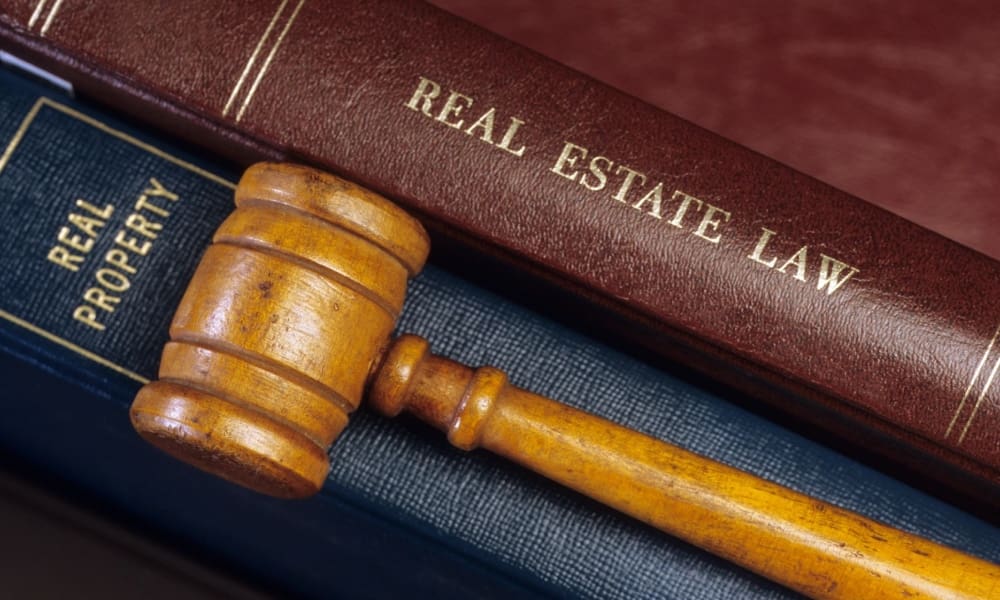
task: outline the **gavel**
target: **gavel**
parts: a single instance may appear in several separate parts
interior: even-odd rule
[[[502,371],[489,367],[473,369],[430,353],[426,340],[410,334],[391,339],[408,280],[421,270],[429,250],[429,239],[419,222],[384,198],[336,176],[298,165],[261,163],[246,170],[236,190],[236,209],[216,232],[174,316],[157,379],[140,389],[130,411],[133,426],[145,439],[170,454],[229,481],[277,497],[304,498],[320,490],[330,469],[329,449],[366,393],[370,407],[389,417],[407,411],[444,432],[451,443],[464,450],[486,448],[655,527],[811,597],[856,600],[894,598],[1000,598],[1000,567],[876,522],[511,385]]]

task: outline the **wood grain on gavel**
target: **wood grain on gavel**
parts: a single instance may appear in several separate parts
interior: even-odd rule
[[[305,497],[321,489],[329,469],[328,450],[367,390],[373,408],[391,417],[405,409],[443,431],[461,449],[486,448],[654,526],[789,587],[817,598],[1000,598],[1000,567],[867,519],[508,384],[505,374],[488,366],[474,370],[429,353],[426,341],[412,335],[389,340],[404,297],[407,279],[421,270],[429,248],[427,236],[418,222],[385,199],[332,175],[293,165],[263,164],[249,168],[236,190],[237,209],[219,229],[175,315],[157,380],[141,389],[130,412],[135,428],[149,441],[177,457],[238,484],[279,497]]]

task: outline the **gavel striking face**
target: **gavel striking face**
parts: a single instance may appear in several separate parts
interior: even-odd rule
[[[236,190],[237,209],[217,231],[175,315],[160,366],[160,380],[142,387],[131,408],[132,423],[142,436],[170,454],[231,481],[277,497],[304,497],[319,491],[330,468],[327,451],[366,392],[375,409],[391,417],[405,409],[447,433],[450,442],[465,450],[481,446],[678,537],[815,598],[986,598],[1000,587],[1000,570],[994,565],[866,519],[513,386],[500,371],[487,367],[474,370],[429,353],[426,341],[412,335],[389,340],[403,301],[407,278],[422,269],[429,243],[421,225],[387,200],[346,181],[305,167],[262,163],[248,169]]]

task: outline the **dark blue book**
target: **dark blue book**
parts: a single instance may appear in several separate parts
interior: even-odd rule
[[[144,531],[246,575],[281,595],[312,597],[414,597],[785,598],[792,593],[487,454],[458,452],[438,433],[406,417],[388,422],[362,409],[332,449],[333,469],[323,492],[307,501],[282,501],[260,496],[204,475],[149,448],[131,431],[126,409],[141,384],[153,377],[172,313],[214,229],[230,211],[237,169],[13,74],[0,71],[0,367],[3,377],[0,449]],[[993,561],[1000,561],[1000,529],[745,411],[703,387],[647,365],[588,337],[587,323],[571,330],[432,266],[413,282],[400,328],[429,338],[435,352],[472,364],[493,364],[509,372],[513,382],[817,497]]]

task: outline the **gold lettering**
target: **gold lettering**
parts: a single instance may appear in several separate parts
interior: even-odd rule
[[[658,219],[662,219],[661,210],[663,183],[659,183],[642,198],[631,206],[638,210],[642,210],[642,205],[647,202],[652,203],[652,205],[647,213]]]
[[[598,191],[602,189],[606,186],[608,178],[606,173],[599,166],[600,161],[606,163],[605,169],[610,169],[613,164],[611,160],[603,156],[596,156],[589,162],[589,173],[583,173],[580,179],[580,184],[593,191]],[[588,178],[589,174],[598,180],[594,183],[591,183]]]
[[[164,222],[150,216],[166,219],[172,214],[167,205],[178,200],[180,196],[167,188],[156,177],[150,177],[148,184],[134,204],[134,211],[126,217],[123,225],[114,235],[113,246],[104,253],[103,262],[93,275],[94,284],[83,293],[83,302],[73,310],[73,319],[99,332],[106,330],[106,325],[100,322],[101,313],[114,313],[124,299],[123,294],[132,287],[130,276],[138,273],[142,262],[136,258],[149,254],[154,242],[164,231]],[[85,254],[95,248],[95,242],[114,210],[112,205],[100,209],[82,200],[77,200],[76,205],[91,216],[70,213],[69,222],[83,234],[73,235],[68,227],[59,232],[59,240],[68,247],[56,246],[48,253],[49,260],[72,271],[79,271],[81,263],[85,261]],[[83,254],[74,254],[68,248],[79,250]]]
[[[591,191],[607,190],[613,176],[618,179],[612,185],[618,186],[611,197],[657,219],[668,220],[669,224],[680,229],[687,229],[695,236],[713,244],[720,244],[725,231],[733,219],[732,212],[679,190],[674,190],[666,202],[676,202],[672,216],[664,205],[664,182],[649,181],[644,173],[625,165],[618,164],[609,157],[596,154],[588,160],[590,150],[566,140],[555,163],[549,170],[566,179],[577,182]],[[776,254],[768,249],[777,232],[762,226],[761,231],[752,252],[746,257],[766,267],[788,275],[801,282],[808,282],[813,264],[809,262],[809,245],[803,245],[790,257],[780,247]],[[821,253],[821,262],[818,269],[817,289],[831,295],[859,272],[857,268]],[[654,184],[650,189],[643,191],[647,183]],[[689,213],[701,213],[696,217],[689,217]],[[787,258],[778,265],[781,255]]]
[[[147,210],[162,217],[169,217],[170,213],[169,211],[147,201],[148,197],[146,194],[142,194],[134,205],[134,211]]]
[[[627,173],[618,191],[613,197],[615,199],[621,202],[626,202],[626,197],[636,177],[642,180],[641,181],[640,185],[644,184],[646,180],[646,176],[641,173],[623,165],[621,165],[616,169],[615,174],[617,175],[624,171]]]
[[[103,331],[106,327],[97,320],[97,314],[93,307],[85,305],[79,305],[73,312],[73,318],[78,321],[90,327],[99,331]]]
[[[774,257],[767,261],[762,259],[763,252],[768,244],[771,237],[777,233],[766,228],[762,228],[762,234],[759,239],[752,254],[748,255],[748,258],[754,261],[764,265],[769,268],[774,268],[778,257]]]
[[[695,197],[687,194],[677,189],[672,195],[670,199],[674,200],[681,198],[682,200],[680,205],[677,210],[673,219],[668,223],[679,228],[683,228],[682,221],[692,202],[697,204],[696,211],[700,210],[703,204],[702,201]]]
[[[804,282],[806,279],[807,254],[808,246],[803,246],[778,269],[779,272],[785,273],[786,268],[792,264],[796,265],[796,273],[794,278]]]
[[[707,207],[699,226],[693,234],[712,243],[718,244],[721,238],[721,233],[714,236],[705,235],[709,227],[716,232],[722,221],[718,218],[713,218],[716,213],[720,214],[725,222],[729,222],[731,215],[729,212],[710,204],[705,203]]]
[[[94,243],[94,240],[89,238],[85,240],[79,235],[71,234],[70,228],[66,227],[62,227],[57,235],[57,239],[70,247],[86,254],[92,247]]]
[[[122,292],[130,288],[130,283],[127,277],[112,269],[106,268],[101,268],[96,273],[96,279],[101,285],[115,292]]]
[[[155,178],[151,177],[150,182],[153,187],[144,189],[144,194],[152,196],[164,197],[171,201],[175,201],[178,199],[178,195],[168,190]]]
[[[95,206],[82,199],[78,199],[74,202],[76,206],[85,210],[95,216],[107,221],[114,212],[114,206],[110,204],[107,204],[104,209],[99,209]]]
[[[121,297],[109,296],[102,288],[92,287],[86,290],[84,294],[84,300],[108,312],[113,312],[115,309],[115,305],[121,301]]]
[[[438,121],[455,128],[461,128],[464,120],[450,121],[447,119],[452,116],[457,116],[466,108],[472,107],[473,99],[458,92],[452,91],[441,110],[435,118]],[[460,99],[465,104],[459,103]]]
[[[72,224],[78,229],[82,231],[90,238],[95,238],[99,235],[99,230],[105,226],[105,221],[74,213],[70,213],[68,220]],[[90,246],[92,246],[93,240],[88,240],[89,244],[86,250],[76,246],[67,241],[60,238],[64,242],[84,252],[88,252]]]
[[[154,232],[162,230],[163,225],[149,220],[137,213],[132,213],[127,218],[125,224],[126,227],[133,230],[142,235],[151,239],[156,239],[158,234]]]
[[[170,212],[164,208],[149,201],[149,197],[158,197],[165,198],[169,201],[173,202],[178,199],[178,195],[168,190],[155,178],[150,177],[150,181],[151,187],[144,189],[144,193],[140,195],[134,206],[135,211],[147,210],[152,213],[165,218],[170,216]]]
[[[824,254],[821,254],[821,264],[817,286],[818,291],[826,288],[828,296],[838,289],[859,271],[858,269]],[[850,270],[841,280],[840,274],[846,267]]]
[[[139,243],[138,245],[139,239],[133,236],[126,237],[126,231],[123,229],[118,231],[114,239],[116,244],[141,255],[146,255],[152,245],[151,241],[142,241],[141,246]]]
[[[71,271],[75,272],[79,270],[79,263],[84,262],[84,256],[73,254],[61,246],[53,246],[50,250],[47,256],[48,260]]]
[[[108,251],[105,255],[105,262],[114,266],[128,273],[133,274],[137,273],[137,269],[129,263],[129,254],[123,250],[115,248]],[[148,244],[151,242],[145,242]]]
[[[79,271],[79,265],[85,261],[85,254],[91,251],[102,228],[106,225],[106,221],[114,212],[113,204],[101,209],[81,199],[76,199],[75,205],[90,215],[74,213],[68,214],[68,220],[73,227],[82,234],[76,233],[69,227],[62,227],[57,234],[57,240],[65,245],[55,245],[48,251],[47,260],[74,272]],[[80,254],[72,253],[70,249],[76,250]]]
[[[525,147],[523,144],[518,150],[513,150],[510,145],[513,141],[514,137],[521,125],[525,124],[525,122],[515,117],[512,117],[510,125],[506,131],[498,147],[516,156],[521,157],[524,153]]]
[[[420,81],[415,92],[406,106],[414,111],[421,112],[428,117],[432,117],[432,110],[433,100],[439,97],[441,92],[441,86],[433,81],[420,76]]]
[[[464,132],[471,136],[477,128],[481,128],[483,132],[480,136],[481,140],[491,144],[493,143],[492,135],[494,126],[494,122],[496,110],[495,108],[491,108],[485,113],[468,128]]]
[[[421,76],[418,85],[410,99],[405,105],[409,108],[453,128],[462,130],[467,135],[477,137],[482,141],[518,157],[523,157],[527,147],[516,142],[516,137],[521,127],[527,122],[516,117],[510,117],[508,126],[500,138],[499,143],[495,142],[494,134],[497,122],[498,108],[490,107],[469,125],[465,127],[467,120],[459,117],[462,113],[473,106],[475,102],[473,98],[452,89],[438,111],[435,106],[435,101],[441,97],[442,89],[439,84]]]
[[[549,170],[574,182],[578,174],[575,170],[571,173],[563,171],[563,166],[567,166],[574,169],[577,158],[585,159],[588,152],[586,148],[579,146],[567,141],[564,146],[561,153],[554,166]],[[578,156],[573,156],[574,152],[578,153]]]

